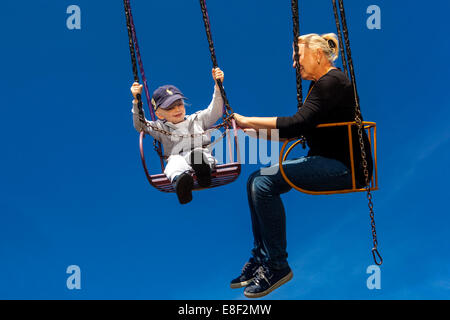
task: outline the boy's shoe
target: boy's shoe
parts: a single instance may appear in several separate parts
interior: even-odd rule
[[[230,286],[233,290],[234,289],[245,287],[251,283],[255,276],[255,274],[258,269],[261,265],[258,263],[252,258],[250,258],[250,260],[246,263],[242,269],[241,274],[240,276],[232,280]]]
[[[175,184],[175,188],[180,204],[184,204],[188,203],[193,200],[192,199],[192,191],[194,183],[192,176],[188,173],[183,173],[176,177]]]
[[[191,166],[193,169],[196,175],[197,179],[197,181],[200,187],[209,187],[211,184],[211,168],[210,166],[205,160],[203,152],[200,150],[195,150],[191,152],[190,161],[191,159]],[[199,159],[201,159],[201,163],[198,163]]]
[[[248,285],[244,291],[244,295],[249,298],[258,298],[263,297],[287,282],[293,278],[293,274],[289,266],[282,270],[275,270],[270,268],[266,266],[261,266],[258,270],[254,279],[250,285]]]

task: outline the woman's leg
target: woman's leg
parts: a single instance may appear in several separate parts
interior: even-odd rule
[[[277,164],[268,169],[260,170],[253,173],[248,180],[247,187],[249,206],[251,214],[253,232],[255,241],[255,246],[252,252],[256,259],[266,263],[270,268],[279,269],[287,268],[286,231],[285,211],[280,195],[287,192],[292,188],[284,181]],[[303,188],[316,191],[323,190],[336,190],[351,187],[351,173],[346,166],[339,161],[318,156],[312,156],[292,160],[288,160],[283,163],[283,167],[286,174],[293,183]],[[269,172],[273,174],[264,174]]]
[[[262,239],[260,231],[261,228],[260,225],[261,224],[255,211],[254,201],[252,196],[254,192],[252,191],[252,187],[254,183],[254,179],[260,174],[260,170],[259,170],[252,173],[249,177],[247,183],[247,190],[248,202],[250,210],[252,227],[253,234],[254,240],[254,247],[252,250],[252,255],[255,261],[259,264],[264,263],[267,257],[267,255],[263,248]]]
[[[274,176],[261,174],[261,169],[251,175],[247,184],[248,201],[251,214],[252,227],[254,238],[254,247],[252,251],[252,255],[259,264],[280,261],[279,269],[287,265],[285,211],[280,195],[292,189],[287,183],[278,183]]]

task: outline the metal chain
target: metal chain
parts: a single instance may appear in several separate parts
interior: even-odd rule
[[[128,5],[128,10],[131,28],[134,47],[136,54],[137,64],[138,64],[141,77],[144,88],[144,90],[152,121],[156,121],[156,116],[150,102],[150,95],[149,91],[148,84],[141,55],[140,52],[140,48],[138,42],[136,28],[134,23],[133,16],[131,9],[130,0],[126,0]]]
[[[208,41],[209,47],[213,68],[217,68],[218,66],[212,35],[211,30],[209,18],[206,5],[205,0],[200,0],[201,11],[202,11],[204,25]],[[224,119],[234,113],[234,112],[229,103],[223,84],[221,80],[216,80],[224,102]]]
[[[137,42],[137,38],[131,9],[130,0],[123,0],[124,5],[129,42],[129,46],[133,73],[135,82],[139,82],[138,65],[137,67],[136,55],[137,55],[139,66],[144,84],[146,93],[147,101],[149,101],[149,97],[148,88],[142,61],[140,56],[139,47]],[[142,123],[146,123],[145,114],[144,116],[142,98],[141,94],[137,94],[136,98],[138,102],[138,113],[139,119]],[[162,147],[160,141],[153,141],[154,149],[162,160]],[[152,121],[156,118],[153,113],[150,109]],[[161,166],[163,169],[163,163],[161,159]]]
[[[292,18],[293,24],[293,35],[294,39],[293,43],[294,49],[294,60],[296,63],[296,79],[297,101],[297,109],[301,108],[303,104],[302,85],[302,80],[300,71],[299,54],[299,50],[298,39],[300,35],[299,20],[298,0],[292,0],[291,3]],[[306,149],[306,138],[302,135],[299,139],[303,149]]]
[[[299,23],[298,0],[292,0],[291,5],[293,25],[294,45],[294,57],[296,64],[296,78],[297,100],[297,108],[301,107],[303,103],[302,90],[302,82],[300,70],[299,57],[299,50],[298,39],[300,35]]]
[[[127,0],[123,0],[126,19],[127,28],[129,41],[129,47],[132,65],[133,74],[135,82],[139,82],[139,77],[137,64],[136,60],[136,56],[133,39],[132,33],[132,29],[130,15],[130,6],[128,1]],[[136,96],[138,103],[138,105],[139,117],[141,121],[144,121],[145,117],[144,116],[142,98],[140,94],[137,94]]]
[[[163,129],[157,127],[148,122],[142,122],[145,126],[153,130],[166,136],[171,136],[184,139],[187,138],[194,138],[203,136],[209,132],[212,131],[217,130],[223,127],[227,127],[225,128],[228,129],[232,126],[230,122],[233,116],[234,115],[229,115],[224,121],[224,122],[217,125],[206,130],[202,133],[188,134],[179,134],[172,132],[167,131]]]
[[[341,17],[346,49],[350,73],[355,99],[355,120],[358,130],[358,136],[364,173],[367,194],[368,204],[370,215],[373,244],[372,253],[374,261],[377,265],[382,265],[383,260],[378,250],[378,245],[375,222],[372,198],[367,160],[363,138],[363,126],[359,98],[357,92],[355,76],[352,59],[349,39],[344,7],[343,0],[339,0],[340,13]]]
[[[344,46],[341,27],[337,9],[336,0],[332,0],[333,6],[333,11],[334,13],[336,26],[339,43],[339,45],[341,56],[343,68],[346,75],[348,75],[347,61],[346,60],[345,55]]]
[[[207,144],[202,145],[203,148],[207,148],[211,149],[212,147],[218,143],[223,140],[223,139],[226,135],[228,133],[229,129],[226,129],[219,138],[215,139],[214,141]],[[167,160],[169,156],[167,156],[163,155],[162,151],[157,150],[158,153],[161,159]],[[155,142],[156,140],[153,141],[155,145]]]

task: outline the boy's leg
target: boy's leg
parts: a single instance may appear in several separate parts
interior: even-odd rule
[[[173,183],[175,178],[183,173],[187,172],[191,170],[191,167],[187,162],[183,156],[179,155],[172,155],[167,159],[167,164],[165,168],[164,173],[168,178]]]
[[[209,165],[211,169],[214,169],[217,163],[217,161],[214,157],[209,149],[202,149],[204,155],[204,159],[208,165]]]
[[[175,184],[175,188],[178,199],[181,204],[185,204],[191,201],[192,197],[193,179],[189,172],[191,169],[190,165],[186,161],[183,156],[177,155],[173,155],[169,157],[169,158],[164,172],[171,182]]]
[[[211,173],[213,164],[215,164],[215,161],[213,157],[209,158],[207,154],[204,149],[198,148],[200,149],[194,149],[190,154],[189,159],[192,169],[194,170],[197,177],[198,184],[202,187],[209,187],[211,184]]]

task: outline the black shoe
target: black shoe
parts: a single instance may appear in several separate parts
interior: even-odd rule
[[[191,152],[190,161],[191,159],[191,166],[193,169],[197,178],[197,181],[200,187],[209,187],[211,184],[211,168],[210,166],[205,160],[203,152],[200,150],[195,150]],[[201,160],[200,162],[198,161]]]
[[[192,199],[192,191],[194,182],[192,177],[191,175],[187,173],[183,173],[176,178],[175,185],[176,194],[177,194],[180,204],[184,204],[188,203],[193,200]]]
[[[258,269],[261,265],[256,262],[255,262],[253,258],[249,258],[251,259],[246,263],[242,269],[241,274],[240,276],[232,280],[230,286],[233,290],[234,289],[245,287],[251,283],[255,276],[255,274]]]
[[[293,278],[293,274],[289,266],[282,270],[275,270],[270,268],[266,266],[261,266],[258,270],[254,279],[250,285],[248,285],[244,291],[244,295],[249,298],[258,298],[263,297],[287,282]]]

